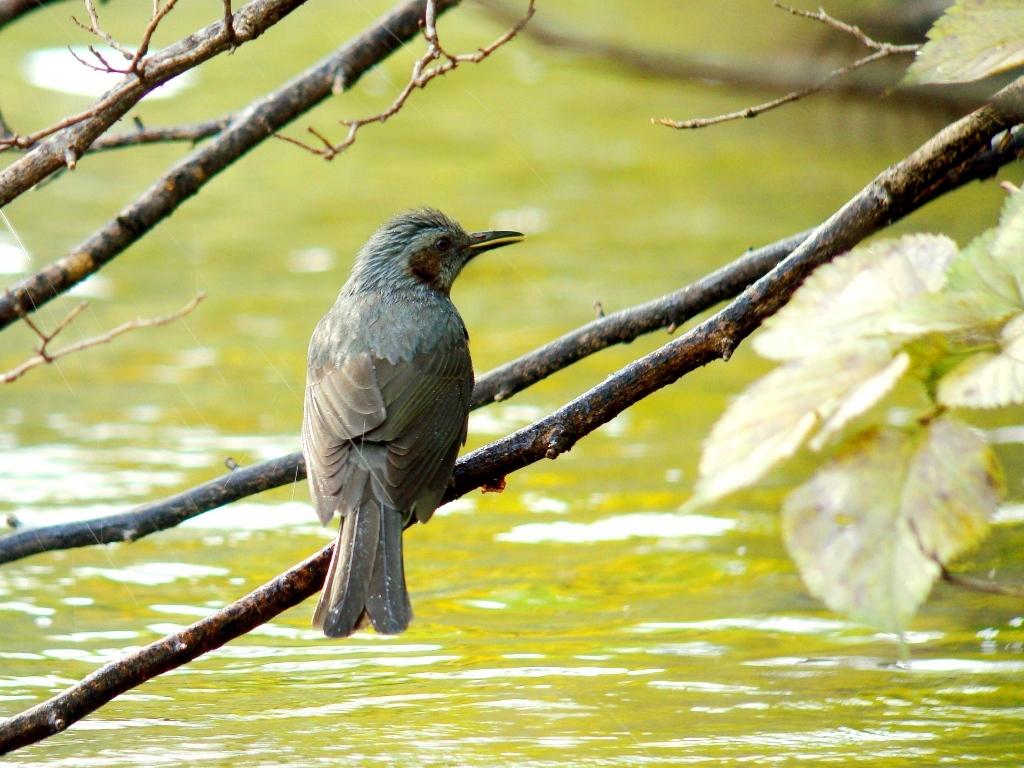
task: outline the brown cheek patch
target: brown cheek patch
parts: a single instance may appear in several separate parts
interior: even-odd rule
[[[443,290],[440,279],[442,265],[439,255],[431,251],[425,251],[416,254],[410,260],[409,266],[412,275],[422,283],[439,290]]]

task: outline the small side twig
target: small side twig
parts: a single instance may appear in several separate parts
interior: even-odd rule
[[[65,118],[47,127],[29,134],[21,135],[7,128],[4,132],[4,136],[0,138],[0,152],[13,148],[20,149],[29,149],[38,141],[66,128],[96,116],[110,105],[111,101],[104,99],[88,109]]]
[[[0,140],[9,138],[15,135],[14,132],[7,123],[1,112],[0,112]]]
[[[83,0],[91,22],[87,25],[72,17],[73,21],[79,26],[104,41],[108,46],[122,54],[129,63],[126,69],[116,68],[109,64],[100,53],[89,45],[89,50],[101,64],[98,66],[86,61],[71,52],[81,63],[99,71],[122,74],[135,74],[141,78],[144,74],[143,60],[148,52],[152,37],[163,18],[174,8],[178,0],[168,0],[161,6],[158,2],[154,2],[153,14],[143,34],[140,44],[134,51],[120,43],[101,27],[93,0]]]
[[[776,0],[775,6],[793,15],[818,21],[854,37],[874,52],[848,65],[835,69],[812,85],[792,91],[778,98],[734,112],[722,114],[709,118],[699,118],[681,121],[668,118],[652,119],[652,123],[664,125],[677,129],[693,130],[739,119],[748,119],[793,102],[824,89],[833,81],[858,69],[893,55],[917,53],[921,46],[916,44],[898,45],[876,41],[868,36],[856,26],[847,24],[831,17],[823,10],[812,12],[797,9],[784,5]]]
[[[992,581],[952,572],[942,567],[942,579],[950,584],[971,590],[976,592],[1020,598],[1024,598],[1024,586],[1005,585]]]
[[[201,292],[177,312],[169,315],[151,318],[138,318],[124,323],[102,334],[69,345],[55,352],[49,352],[48,346],[87,306],[88,302],[83,302],[70,311],[62,321],[49,333],[44,332],[26,315],[22,319],[41,340],[35,355],[16,367],[4,373],[0,373],[0,383],[11,383],[33,368],[54,362],[61,357],[78,352],[91,347],[110,342],[116,337],[133,330],[165,325],[188,315],[205,297],[205,292]]]
[[[90,19],[90,24],[87,25],[79,21],[76,17],[72,16],[72,21],[78,26],[103,40],[108,46],[121,53],[127,60],[131,61],[134,55],[133,51],[122,45],[100,27],[98,13],[92,0],[84,0],[84,4]]]
[[[370,117],[340,121],[350,129],[345,139],[336,145],[311,125],[307,130],[322,143],[322,147],[311,146],[299,140],[280,134],[274,134],[278,138],[298,146],[329,161],[353,144],[359,128],[372,123],[383,123],[400,111],[414,90],[424,88],[430,81],[455,69],[462,63],[479,63],[510,41],[523,29],[535,12],[535,0],[529,0],[528,8],[520,20],[495,41],[471,54],[450,54],[441,46],[436,28],[435,0],[427,0],[423,31],[428,44],[426,53],[414,64],[410,79],[391,105],[384,111]],[[444,62],[429,68],[430,63],[443,58]]]
[[[107,45],[121,54],[130,63],[123,69],[113,66],[91,44],[88,48],[99,64],[84,59],[69,47],[69,52],[79,63],[93,70],[124,75],[134,74],[140,81],[144,80],[145,74],[144,58],[148,52],[152,37],[159,24],[176,4],[178,0],[168,0],[161,6],[155,3],[153,15],[143,34],[141,43],[134,51],[120,43],[101,28],[93,0],[83,0],[91,21],[88,25],[71,16],[75,24],[103,40]],[[11,149],[27,150],[42,139],[71,126],[96,117],[109,107],[118,97],[112,92],[107,98],[96,103],[89,108],[45,128],[26,135],[19,135],[5,126],[0,127],[0,152]],[[72,150],[66,157],[66,165],[72,171],[79,156]]]
[[[86,154],[114,149],[155,143],[172,142],[187,142],[194,145],[202,140],[218,134],[234,121],[238,115],[231,113],[218,118],[197,123],[154,128],[146,128],[136,116],[136,128],[123,132],[106,134],[97,139],[90,147]]]
[[[230,53],[234,51],[236,46],[234,45],[235,39],[235,32],[233,22],[233,17],[232,4],[231,0],[223,0],[223,7],[224,11],[223,22],[223,38],[231,44]]]
[[[214,119],[196,123],[153,128],[147,128],[138,116],[133,117],[134,126],[132,130],[105,134],[94,141],[85,154],[156,143],[175,142],[183,142],[195,145],[202,140],[220,133],[238,117],[237,113],[230,113]],[[4,134],[4,126],[0,122],[0,147],[2,147],[4,139],[14,137],[13,133]],[[16,147],[19,151],[30,151],[34,145],[22,147],[19,143]]]

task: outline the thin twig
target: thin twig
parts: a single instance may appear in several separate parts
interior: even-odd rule
[[[70,311],[64,319],[49,333],[44,333],[27,315],[22,319],[36,334],[42,340],[34,355],[15,368],[0,374],[0,383],[11,383],[33,368],[53,362],[62,357],[102,344],[111,342],[115,338],[129,331],[165,325],[188,315],[206,296],[205,292],[201,292],[177,312],[169,315],[150,318],[140,317],[122,324],[102,334],[88,338],[67,346],[55,352],[50,352],[47,347],[75,318],[88,304],[84,301]]]
[[[509,30],[491,44],[471,54],[452,55],[445,51],[439,40],[436,28],[436,13],[434,0],[427,0],[424,18],[424,35],[428,44],[426,52],[415,62],[410,79],[391,105],[386,110],[368,118],[344,120],[340,122],[349,128],[346,138],[338,144],[334,144],[315,128],[309,126],[308,131],[325,146],[317,148],[296,139],[280,134],[274,134],[278,138],[298,146],[329,161],[353,144],[359,129],[371,123],[383,123],[400,111],[414,90],[425,88],[430,81],[455,69],[461,63],[479,63],[510,41],[523,29],[535,12],[535,0],[529,0],[527,11]],[[430,63],[443,58],[444,62],[434,67],[427,68]]]
[[[29,134],[21,135],[8,129],[6,137],[0,138],[0,152],[12,149],[29,149],[40,140],[69,127],[95,117],[113,103],[112,97],[107,97],[89,108],[73,115],[67,117],[47,127]]]
[[[157,143],[172,142],[189,142],[193,144],[220,133],[238,117],[232,113],[219,118],[198,123],[156,128],[139,127],[131,131],[103,135],[90,146],[87,154],[114,149]]]
[[[73,22],[81,28],[102,39],[108,46],[122,54],[126,60],[132,61],[134,52],[117,41],[100,27],[98,13],[92,0],[84,0],[84,4],[90,19],[90,24],[86,25],[73,16],[71,18]],[[122,70],[122,73],[127,73],[127,70]]]
[[[613,374],[608,379],[543,419],[459,459],[449,500],[539,461],[569,451],[578,440],[640,400],[692,371],[725,356],[788,300],[812,270],[936,196],[936,190],[946,191],[950,173],[964,178],[965,170],[999,133],[1016,124],[1017,117],[1005,106],[1024,97],[1023,77],[996,96],[994,103],[951,125],[899,163],[887,169],[817,229],[790,256],[721,311],[692,330]],[[0,755],[62,731],[125,692],[154,677],[182,665],[246,633],[315,593],[322,585],[334,544],[329,545],[252,593],[187,628],[106,665],[54,697],[0,723]],[[296,464],[296,478],[305,467]]]
[[[102,55],[91,46],[88,48],[102,65],[98,67],[83,60],[72,52],[76,59],[87,66],[99,71],[126,75],[135,73],[142,80],[145,67],[143,61],[148,52],[152,37],[160,23],[176,4],[178,0],[167,0],[162,6],[155,1],[152,16],[143,33],[141,42],[136,49],[132,50],[117,41],[101,27],[93,0],[83,0],[90,19],[90,24],[86,25],[72,16],[72,21],[82,28],[103,40],[108,46],[122,54],[129,63],[125,69],[115,68],[107,62]]]
[[[877,50],[892,50],[896,52],[916,52],[920,46],[916,45],[901,46],[875,41],[864,33],[858,26],[848,24],[828,15],[823,8],[819,8],[818,12],[812,12],[788,6],[776,0],[774,6],[791,14],[800,17],[815,20],[832,27],[838,31],[854,37],[867,47]]]
[[[535,17],[520,35],[545,48],[569,52],[606,62],[633,76],[696,82],[712,81],[740,88],[785,92],[802,89],[815,83],[826,74],[825,61],[819,56],[791,56],[766,62],[753,58],[725,57],[719,54],[667,52],[584,35],[573,29],[562,28]],[[831,86],[828,90],[859,98],[869,98],[876,102],[880,95],[887,95],[884,104],[894,107],[912,106],[958,117],[982,105],[992,93],[991,87],[958,84],[954,87],[916,86],[893,91],[899,78],[889,69],[878,67],[870,69],[861,69]],[[503,0],[475,0],[489,15],[502,24],[512,24],[519,16],[518,10],[511,9]]]
[[[88,45],[88,49],[93,56],[100,61],[102,66],[98,66],[83,58],[76,53],[73,48],[69,45],[67,49],[71,56],[77,60],[82,65],[95,71],[106,72],[110,72],[115,71],[99,52],[92,45]]]
[[[239,112],[239,116],[207,144],[173,165],[136,199],[61,258],[12,285],[9,294],[0,294],[0,331],[99,270],[160,223],[222,171],[268,137],[333,94],[339,82],[344,88],[352,87],[366,71],[382,61],[419,33],[426,0],[403,0],[366,30],[275,90],[256,99]],[[281,14],[303,0],[254,0],[235,13],[235,35],[247,40],[268,24],[266,20],[253,17],[252,5],[262,5]],[[32,164],[18,184],[47,178],[53,171],[36,173],[38,164]],[[216,35],[220,45],[229,45],[223,35],[223,21],[203,30],[203,34]],[[459,0],[437,0],[437,12],[444,12],[457,5]],[[4,205],[4,176],[14,164],[0,172],[0,206]],[[154,58],[165,56],[163,51],[151,55],[147,77],[154,77]],[[37,149],[44,150],[56,139],[50,139]]]
[[[161,21],[176,5],[177,0],[167,0],[162,7],[154,1],[154,12],[146,29],[143,33],[143,37],[131,60],[128,71],[133,72],[138,71],[141,77],[143,73],[141,63],[148,52],[152,36]]]
[[[195,145],[200,141],[220,133],[239,116],[235,113],[230,113],[221,117],[202,122],[154,128],[146,128],[138,117],[134,117],[136,127],[132,130],[105,134],[92,143],[85,154],[156,143],[177,142],[187,142]],[[0,139],[3,135],[4,126],[0,123]],[[30,147],[23,151],[30,151]]]
[[[873,53],[850,64],[834,70],[812,85],[791,92],[778,98],[734,112],[722,114],[711,118],[699,118],[681,121],[668,118],[652,119],[651,123],[664,125],[677,129],[697,129],[739,119],[752,118],[820,91],[829,85],[832,81],[870,64],[894,55],[916,53],[922,47],[916,44],[898,45],[875,41],[864,33],[856,26],[847,24],[833,18],[822,10],[816,13],[792,8],[775,1],[775,6],[797,16],[818,21],[854,37],[866,46],[874,50]]]
[[[37,350],[37,355],[42,358],[42,362],[50,363],[56,358],[48,354],[47,349],[48,344],[58,335],[88,306],[88,302],[83,301],[69,312],[61,322],[49,333],[45,333],[38,328],[31,318],[27,316],[23,318],[27,326],[41,339],[41,343]]]
[[[233,15],[231,25],[222,19],[157,52],[138,58],[135,67],[91,107],[52,126],[30,134],[10,136],[0,140],[0,151],[32,148],[27,156],[9,164],[0,171],[0,208],[65,167],[71,168],[94,141],[125,115],[150,91],[182,73],[259,36],[302,4],[306,0],[252,0]],[[163,6],[158,6],[153,19],[158,23],[174,5],[168,0]],[[141,45],[130,58],[142,50]]]
[[[231,0],[223,0],[223,36],[232,46],[230,50],[233,53],[235,47],[234,42],[235,35],[234,24]]]
[[[949,571],[943,566],[942,571],[943,580],[953,585],[961,587],[978,592],[1020,598],[1024,598],[1024,586],[1005,585],[991,581]]]
[[[139,118],[135,117],[135,130],[103,134],[89,145],[86,155],[113,150],[121,150],[126,147],[169,142],[184,141],[196,145],[205,138],[216,135],[237,119],[238,115],[232,113],[221,117],[199,123],[190,123],[182,125],[172,125],[161,128],[145,128]],[[58,177],[59,171],[40,183],[45,185]],[[0,124],[0,138],[4,127]],[[27,153],[33,147],[28,147]]]

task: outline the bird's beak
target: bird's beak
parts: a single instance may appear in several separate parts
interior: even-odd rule
[[[476,255],[486,251],[494,249],[515,243],[521,242],[525,237],[522,233],[513,231],[484,231],[469,234],[471,242],[468,248]]]

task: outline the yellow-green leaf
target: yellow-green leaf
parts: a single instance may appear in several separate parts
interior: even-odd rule
[[[909,368],[911,361],[907,352],[900,352],[879,372],[863,380],[846,394],[835,410],[827,419],[817,434],[809,442],[809,447],[817,452],[824,446],[830,437],[838,432],[849,422],[869,409],[890,391]]]
[[[896,314],[888,327],[894,334],[911,337],[931,332],[950,332],[998,323],[1024,309],[1016,273],[1024,277],[1024,252],[1016,255],[1010,245],[1010,238],[993,229],[976,238],[949,264],[946,286],[940,292],[922,294],[906,303]],[[992,252],[1001,256],[997,259]],[[1004,221],[1009,217],[1005,212]]]
[[[782,518],[784,540],[809,590],[834,610],[846,613],[856,620],[890,631],[902,632],[927,595],[945,563],[983,538],[1001,494],[1000,476],[992,452],[978,434],[961,422],[945,418],[934,421],[919,435],[891,429],[866,433],[785,500]]]
[[[920,548],[932,559],[946,565],[960,553],[976,546],[988,533],[991,519],[1004,493],[1002,477],[998,462],[982,435],[959,420],[942,417],[932,422],[927,431],[926,438],[914,455],[900,501],[901,513],[910,523]]]
[[[1004,326],[1000,339],[1000,349],[999,353],[985,352],[976,353],[957,366],[940,380],[938,391],[938,402],[951,407],[991,408],[1024,402],[1024,315],[1018,315]]]
[[[955,242],[944,236],[923,234],[875,243],[855,250],[816,270],[781,311],[766,322],[765,328],[753,341],[754,348],[761,355],[770,359],[787,360],[858,344],[863,338],[884,336],[890,333],[892,320],[915,297],[940,290],[946,282],[945,271],[959,253]]]
[[[1008,272],[1016,279],[1018,297],[1024,293],[1021,289],[1024,284],[1024,193],[1018,191],[1008,197],[1004,204],[998,225],[983,241],[992,257]]]
[[[711,501],[756,482],[774,466],[797,451],[818,425],[826,423],[818,445],[848,421],[863,412],[888,392],[905,370],[909,361],[904,354],[895,361],[889,344],[880,340],[873,340],[836,353],[795,360],[779,367],[755,383],[733,402],[715,425],[705,442],[693,504]]]
[[[974,81],[1024,64],[1024,5],[1018,0],[957,0],[933,26],[927,35],[929,39],[909,68],[904,83],[911,84],[960,83]]]

